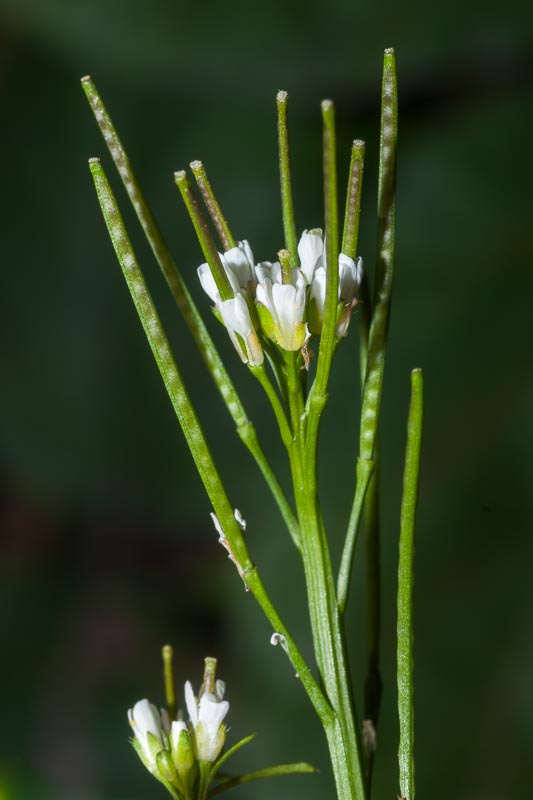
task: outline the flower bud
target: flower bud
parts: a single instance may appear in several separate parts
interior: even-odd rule
[[[194,731],[194,740],[197,760],[212,763],[216,761],[224,745],[226,736],[226,728],[223,721],[229,709],[229,703],[223,699],[226,685],[221,681],[216,681],[214,670],[216,663],[213,659],[206,659],[206,673],[199,697],[195,698],[191,684],[188,680],[185,685],[185,697],[187,708]]]
[[[164,745],[161,716],[157,708],[146,699],[137,702],[132,709],[128,710],[128,718],[134,732],[133,744],[139,756],[146,767],[152,774],[157,774],[157,754],[164,749]]]
[[[187,773],[192,769],[195,763],[194,748],[186,723],[181,720],[173,721],[170,734],[170,742],[173,762],[179,774]]]
[[[297,271],[293,269],[292,283],[288,284],[273,281],[267,277],[257,286],[256,295],[258,314],[264,334],[276,342],[280,348],[289,351],[296,351],[301,349],[307,337],[307,330],[304,320],[306,305],[306,287],[303,278]]]

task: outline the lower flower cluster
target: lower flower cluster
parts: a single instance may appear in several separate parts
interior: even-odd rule
[[[222,751],[226,737],[226,728],[224,721],[229,709],[229,702],[224,700],[225,686],[223,681],[215,679],[216,660],[206,658],[206,670],[203,683],[198,696],[195,696],[190,681],[185,682],[185,702],[190,722],[185,722],[180,711],[177,719],[171,719],[167,709],[159,710],[146,699],[139,700],[128,712],[129,721],[134,733],[132,743],[142,762],[152,775],[162,782],[174,797],[186,800],[197,797],[195,788],[203,772],[216,762]]]
[[[245,240],[219,256],[234,294],[233,298],[222,300],[209,265],[205,263],[198,268],[199,279],[204,290],[212,300],[217,314],[223,323],[242,361],[253,366],[260,366],[265,358],[261,341],[263,336],[285,351],[298,351],[306,344],[311,335],[320,335],[323,323],[326,292],[326,249],[321,229],[304,230],[298,245],[299,268],[289,268],[279,262],[261,262],[256,265],[250,244]],[[363,263],[361,258],[354,260],[341,252],[338,261],[339,278],[336,335],[342,337],[346,336],[362,278]]]

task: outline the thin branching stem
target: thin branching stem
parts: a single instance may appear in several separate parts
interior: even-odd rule
[[[306,444],[307,480],[315,483],[316,461],[320,420],[327,401],[327,388],[336,342],[335,327],[336,329],[339,273],[338,268],[338,211],[335,116],[334,106],[332,100],[324,100],[321,105],[323,125],[323,166],[326,248],[326,289],[323,321],[318,354],[316,374],[308,399],[309,418]]]
[[[190,163],[190,167],[196,181],[200,193],[221,241],[224,250],[227,251],[236,246],[236,242],[213,191],[212,187],[208,179],[204,165],[201,161],[197,160]]]
[[[145,282],[105,173],[98,159],[91,159],[89,163],[102,213],[121,268],[141,323],[198,472],[215,512],[221,531],[221,541],[236,567],[246,587],[250,589],[275,631],[285,638],[287,646],[287,654],[324,726],[331,727],[335,720],[333,711],[292,637],[269,598],[258,572],[249,555],[242,531],[236,519],[199,421],[188,395],[164,330]]]
[[[289,251],[293,268],[297,268],[299,264],[297,245],[298,243],[293,202],[291,178],[287,117],[288,94],[284,91],[279,91],[276,98],[278,121],[278,137],[279,159],[283,224],[285,240],[285,247]]]
[[[177,713],[173,667],[173,650],[172,646],[167,644],[162,649],[163,673],[165,691],[166,705],[171,720],[176,718],[176,711]]]
[[[192,187],[185,171],[181,170],[174,174],[175,182],[180,192],[192,222],[205,259],[209,266],[218,291],[222,300],[234,298],[234,293],[223,265],[214,240],[203,214],[194,195]]]
[[[296,519],[278,480],[259,442],[255,428],[245,411],[244,407],[214,344],[185,284],[136,178],[125,149],[94,82],[88,75],[81,82],[99,128],[143,230],[175,301],[194,339],[203,360],[235,424],[238,436],[254,458],[272,494],[293,539],[297,540],[299,535]]]
[[[361,198],[363,178],[365,142],[361,140],[355,140],[352,145],[348,184],[346,198],[344,223],[341,252],[353,259],[356,259],[360,215],[361,209]]]
[[[361,413],[359,453],[356,490],[345,542],[339,577],[339,596],[341,607],[345,607],[363,503],[372,471],[376,447],[391,298],[394,248],[395,187],[397,124],[397,92],[395,52],[387,49],[384,56],[381,120],[379,179],[378,194],[378,228],[375,297],[368,339],[368,347]],[[377,546],[373,552],[380,553]]]
[[[414,666],[413,643],[414,639],[413,624],[414,552],[415,521],[419,481],[423,415],[423,381],[422,370],[413,370],[411,377],[411,398],[409,410],[401,515],[399,553],[398,582],[397,653],[398,707],[400,729],[399,752],[399,780],[401,797],[407,800],[415,800],[414,715]]]

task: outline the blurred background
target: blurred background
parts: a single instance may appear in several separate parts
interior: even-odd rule
[[[410,369],[425,369],[427,405],[416,568],[417,775],[419,795],[439,800],[511,800],[530,797],[533,778],[532,428],[533,374],[531,361],[532,245],[533,14],[524,0],[412,3],[279,0],[267,3],[155,0],[0,0],[2,203],[0,554],[1,689],[0,800],[134,800],[165,797],[128,745],[127,709],[140,697],[163,702],[159,648],[168,640],[176,649],[176,680],[200,682],[204,655],[218,655],[230,702],[231,743],[256,730],[258,739],[236,758],[235,767],[250,770],[281,761],[309,760],[322,770],[318,776],[289,777],[234,790],[242,798],[334,796],[322,733],[282,652],[269,646],[270,629],[216,543],[206,499],[142,334],[104,228],[87,167],[88,157],[100,155],[111,177],[136,247],[232,499],[247,518],[251,553],[305,653],[311,653],[298,559],[207,375],[131,213],[81,89],[78,78],[90,72],[111,112],[150,202],[237,383],[275,466],[287,476],[266,403],[209,312],[209,302],[196,285],[195,268],[203,260],[171,175],[197,157],[203,159],[236,237],[249,239],[258,260],[271,259],[282,243],[275,130],[275,92],[288,89],[297,224],[300,229],[322,225],[320,99],[332,96],[338,109],[340,184],[344,187],[352,137],[368,141],[360,251],[370,268],[374,259],[376,173],[382,50],[395,45],[400,74],[400,131],[396,275],[382,421],[383,530],[383,703],[375,778],[375,798],[394,798],[398,793],[394,662],[397,538]],[[322,452],[331,467],[321,476],[325,510],[337,558],[353,489],[357,414],[357,325],[334,365],[334,390],[322,433]],[[365,662],[363,573],[359,565],[347,623],[359,697]]]

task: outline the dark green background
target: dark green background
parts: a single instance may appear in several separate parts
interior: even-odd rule
[[[175,645],[177,679],[199,681],[203,655],[218,655],[230,702],[231,742],[254,730],[259,738],[238,759],[246,770],[285,760],[309,759],[323,770],[317,777],[297,777],[235,790],[242,798],[332,797],[332,787],[322,734],[281,651],[269,647],[269,628],[217,546],[206,500],[134,314],[102,223],[86,164],[89,156],[108,157],[77,80],[90,72],[104,95],[150,201],[228,362],[275,463],[286,474],[266,404],[210,315],[194,279],[200,251],[170,175],[194,158],[203,158],[236,236],[249,239],[259,260],[271,258],[282,243],[277,179],[274,94],[288,89],[298,228],[321,225],[319,100],[329,95],[337,102],[340,166],[346,170],[351,137],[368,140],[360,252],[371,266],[374,252],[376,163],[382,50],[397,47],[401,87],[397,262],[382,425],[384,584],[383,642],[385,691],[375,779],[376,799],[397,796],[394,666],[394,605],[400,489],[410,368],[425,368],[427,405],[418,535],[416,600],[417,766],[419,796],[439,800],[511,800],[531,797],[533,732],[532,513],[531,351],[532,239],[533,16],[526,2],[371,3],[315,2],[179,2],[175,0],[0,0],[2,204],[1,492],[0,575],[1,642],[0,799],[8,800],[139,800],[165,796],[129,749],[126,708],[142,695],[162,702],[158,649],[165,640]],[[310,653],[297,558],[202,366],[112,174],[133,238],[232,497],[249,521],[249,548],[305,652]],[[323,496],[336,554],[347,515],[356,453],[357,339],[355,325],[333,371],[334,392],[323,432]],[[359,694],[365,653],[355,649],[365,627],[361,588],[353,594],[349,625]]]

